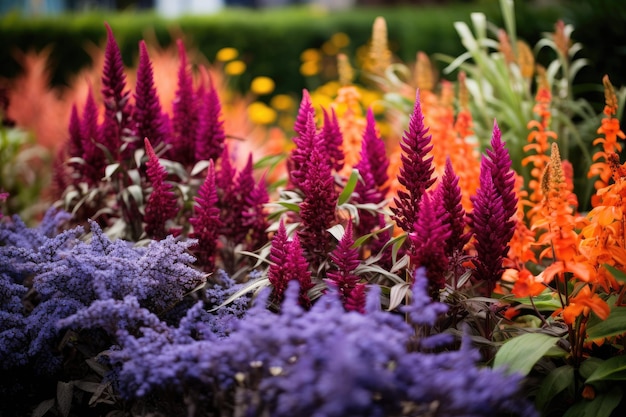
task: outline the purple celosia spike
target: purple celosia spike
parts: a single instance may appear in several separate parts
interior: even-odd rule
[[[347,311],[357,311],[363,313],[365,308],[365,299],[364,286],[359,285],[360,278],[354,272],[360,263],[358,249],[352,247],[354,243],[352,222],[351,218],[348,222],[343,236],[336,247],[332,252],[330,257],[334,265],[333,269],[326,273],[331,284],[336,287]]]
[[[375,117],[372,109],[368,108],[366,119],[366,128],[363,135],[362,148],[366,148],[366,154],[370,164],[376,185],[384,196],[387,193],[388,187],[385,187],[388,180],[388,175],[387,171],[390,163],[386,154],[385,145],[381,139],[377,131]]]
[[[222,223],[219,217],[220,211],[218,207],[218,198],[215,180],[215,171],[213,161],[210,161],[208,169],[206,179],[198,191],[198,195],[194,199],[196,203],[194,206],[194,215],[188,220],[194,229],[189,238],[198,239],[198,243],[191,248],[197,259],[197,263],[207,272],[212,272],[215,267],[215,258],[220,228],[222,227]]]
[[[438,186],[436,192],[441,194],[440,198],[444,209],[446,213],[446,221],[450,226],[451,234],[446,244],[446,255],[449,257],[455,257],[462,253],[464,247],[468,242],[471,236],[471,233],[466,232],[466,214],[461,202],[462,199],[461,190],[458,184],[460,179],[455,173],[450,159],[447,158],[444,173]]]
[[[327,230],[336,223],[336,208],[338,196],[335,186],[329,162],[321,152],[319,147],[314,147],[309,157],[310,159],[307,165],[306,178],[302,184],[301,188],[304,195],[300,208],[301,227],[299,231],[303,247],[306,251],[308,259],[315,268],[328,256],[329,236]]]
[[[515,190],[515,174],[512,168],[512,164],[510,156],[504,142],[501,138],[501,132],[495,120],[494,121],[491,143],[491,149],[486,150],[487,159],[483,158],[490,171],[494,186],[498,195],[502,196],[503,206],[508,220],[516,215],[518,202]]]
[[[165,225],[166,221],[175,217],[178,212],[177,198],[173,191],[173,187],[165,182],[167,176],[167,172],[160,163],[148,139],[144,140],[146,152],[148,157],[146,174],[153,187],[152,191],[145,206],[145,211],[144,220],[146,224],[145,229],[148,236],[159,241],[167,236]]]
[[[257,183],[253,190],[248,196],[244,196],[246,204],[246,209],[242,214],[242,222],[250,231],[248,246],[248,250],[253,251],[258,249],[267,243],[268,239],[266,230],[269,226],[264,205],[269,202],[269,195],[267,190],[267,186],[264,176]]]
[[[202,100],[202,115],[198,121],[198,134],[195,145],[196,155],[196,160],[215,160],[221,156],[223,150],[225,138],[224,123],[222,119],[222,110],[220,101],[213,81],[209,74],[209,90],[200,96]]]
[[[485,282],[484,295],[490,296],[496,284],[502,275],[503,269],[502,262],[508,251],[508,243],[514,231],[514,222],[510,222],[504,206],[504,200],[497,189],[487,162],[484,158],[481,164],[480,185],[475,195],[471,197],[473,205],[473,211],[468,215],[475,240],[476,257],[474,261],[475,267],[473,277],[477,282]]]
[[[82,154],[84,162],[80,169],[81,175],[90,185],[98,184],[103,177],[106,164],[105,156],[101,148],[96,145],[100,143],[100,132],[98,122],[98,108],[91,88],[89,88],[82,116],[82,121],[80,129]]]
[[[429,284],[429,292],[433,298],[438,297],[438,292],[445,287],[446,277],[449,261],[445,251],[447,240],[451,235],[450,225],[446,220],[447,214],[443,206],[442,193],[430,192],[423,195],[420,203],[418,220],[414,223],[414,230],[409,235],[411,243],[410,255],[412,266],[417,267],[426,267]]]
[[[409,128],[403,136],[400,145],[402,151],[400,172],[398,176],[399,183],[406,188],[406,191],[398,191],[398,197],[394,199],[396,207],[392,207],[393,217],[400,228],[407,232],[411,232],[414,224],[417,219],[417,212],[421,198],[429,187],[436,181],[433,176],[434,168],[432,161],[433,157],[428,155],[432,148],[431,137],[428,133],[429,129],[424,126],[424,118],[421,108],[418,88],[416,95],[414,110],[410,117]]]
[[[314,287],[312,280],[308,262],[305,258],[298,234],[296,234],[288,245],[287,263],[288,267],[288,272],[290,279],[294,279],[298,281],[299,285],[299,303],[303,308],[308,309],[311,307],[311,301],[308,295],[309,290]]]
[[[306,123],[303,123],[303,126],[298,128],[300,135],[294,138],[295,147],[290,154],[288,162],[288,167],[289,181],[291,185],[296,188],[302,189],[304,183],[309,174],[309,168],[312,151],[314,147],[321,147],[317,133],[317,129],[315,124],[314,111],[304,113],[303,117],[306,117]]]
[[[304,257],[297,234],[292,241],[288,240],[286,229],[284,223],[281,218],[278,230],[272,240],[269,259],[272,263],[268,269],[268,278],[273,287],[271,299],[275,304],[280,304],[284,297],[289,281],[296,280],[299,282],[300,290],[300,303],[304,308],[309,308],[311,303],[307,293],[313,286],[308,265]]]
[[[168,131],[169,125],[164,121],[168,116],[162,109],[154,82],[152,64],[150,60],[145,42],[143,40],[139,42],[139,61],[137,71],[137,79],[135,93],[135,104],[133,116],[133,120],[135,124],[135,132],[138,138],[148,138],[153,146],[157,146],[162,143],[166,143],[171,133]]]
[[[71,110],[69,126],[68,128],[69,132],[69,140],[67,143],[67,149],[69,157],[77,157],[82,158],[83,154],[82,147],[81,122],[79,117],[77,108],[74,103]]]
[[[195,140],[197,132],[198,116],[193,87],[193,80],[190,66],[188,62],[186,51],[183,42],[179,39],[177,43],[180,61],[178,73],[178,87],[176,91],[176,97],[173,106],[173,136],[170,143],[171,147],[169,154],[172,159],[186,166],[192,166],[195,162]]]
[[[236,178],[234,198],[228,207],[222,206],[229,211],[229,216],[223,219],[226,225],[226,229],[223,234],[236,243],[243,243],[248,235],[249,229],[245,224],[243,213],[247,211],[248,207],[246,199],[253,191],[255,187],[255,182],[253,174],[253,165],[252,154],[249,154],[247,162],[243,169],[239,173]]]
[[[303,137],[306,133],[308,129],[309,118],[312,116],[314,121],[315,113],[308,90],[303,89],[302,98],[296,119],[294,123],[294,130],[297,137]]]
[[[105,50],[104,65],[102,80],[102,95],[105,107],[105,112],[101,135],[101,142],[112,156],[113,160],[117,160],[119,156],[123,138],[133,136],[131,121],[131,108],[129,102],[130,91],[126,90],[126,77],[124,73],[124,67],[120,51],[110,26],[105,22],[107,33],[107,42]]]
[[[330,116],[325,108],[323,112],[324,123],[321,132],[319,133],[320,139],[325,149],[331,164],[331,168],[338,172],[344,167],[344,154],[342,149],[343,143],[343,136],[341,132],[335,110],[332,108]]]
[[[220,169],[216,171],[216,185],[221,192],[225,194],[234,192],[235,184],[235,180],[234,182],[236,171],[234,167],[233,167],[228,146],[225,146],[220,157]],[[220,201],[227,199],[228,195],[220,195]]]

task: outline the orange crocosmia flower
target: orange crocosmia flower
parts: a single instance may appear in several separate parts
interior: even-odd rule
[[[590,286],[586,285],[579,291],[577,295],[569,299],[569,305],[562,309],[555,310],[554,316],[562,311],[563,320],[568,324],[573,324],[578,316],[582,314],[587,316],[591,310],[602,320],[606,320],[610,313],[610,308],[606,302],[598,295],[591,292]]]
[[[538,296],[540,294],[545,290],[546,286],[540,276],[535,277],[530,271],[524,269],[520,271],[516,271],[517,278],[515,281],[512,292],[518,298]]]
[[[591,281],[595,276],[595,272],[592,266],[585,262],[567,261],[555,261],[543,271],[543,281],[546,283],[550,283],[553,279],[555,275],[567,272],[574,274],[579,279],[582,281],[587,282]]]

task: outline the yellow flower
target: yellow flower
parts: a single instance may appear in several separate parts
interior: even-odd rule
[[[275,109],[281,111],[287,111],[291,110],[294,106],[294,102],[292,98],[288,95],[284,94],[278,94],[271,98],[270,105]]]
[[[263,95],[268,94],[274,91],[275,85],[274,81],[270,78],[265,76],[258,76],[253,79],[251,83],[250,90],[255,94],[259,95]]]
[[[248,117],[253,123],[263,125],[267,125],[273,123],[276,119],[277,115],[275,110],[271,108],[262,102],[257,101],[250,104],[247,108]]]
[[[310,48],[303,51],[300,56],[301,61],[305,62],[312,61],[318,61],[321,59],[321,55],[319,51],[318,50],[313,48]]]
[[[246,68],[246,64],[243,61],[239,60],[229,62],[225,67],[224,70],[227,75],[233,76],[240,75],[245,72]]]
[[[333,34],[330,40],[331,43],[338,48],[343,48],[349,45],[350,41],[348,35],[342,32],[338,32],[338,33]]]
[[[339,48],[335,45],[332,43],[327,41],[326,43],[325,41],[321,48],[323,53],[329,56],[333,56],[337,54],[339,52]]]
[[[313,76],[319,73],[320,72],[320,68],[318,62],[314,61],[305,61],[300,67],[300,72],[303,76],[307,77],[309,76]]]
[[[219,61],[224,62],[231,61],[237,58],[238,57],[238,53],[237,49],[230,47],[226,47],[219,50],[216,55],[216,60]]]

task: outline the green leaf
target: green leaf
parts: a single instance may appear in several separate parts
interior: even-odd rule
[[[341,241],[345,233],[344,227],[340,224],[337,224],[326,230],[338,241]]]
[[[402,284],[397,284],[391,287],[390,293],[390,297],[388,311],[391,311],[401,304],[401,303],[405,298],[411,286],[407,283],[400,283]]]
[[[344,188],[338,198],[337,205],[341,205],[347,202],[351,196],[353,192],[360,177],[360,175],[357,169],[353,169],[349,178]]]
[[[589,384],[596,382],[609,380],[613,381],[617,380],[622,381],[626,381],[626,356],[622,355],[612,357],[605,361],[589,376],[585,382]]]
[[[290,203],[282,201],[279,201],[276,203],[287,209],[296,213],[298,213],[300,212],[300,208],[298,204]]]
[[[53,407],[55,403],[55,399],[49,399],[44,401],[43,401],[37,406],[33,412],[32,411],[31,417],[42,417],[48,413]]]
[[[593,340],[602,339],[623,334],[626,333],[626,307],[617,306],[613,306],[609,316],[606,320],[602,320],[593,314],[589,321],[587,329],[587,336],[589,340]]]
[[[568,387],[574,383],[574,368],[570,365],[564,365],[551,371],[544,379],[538,391],[535,403],[538,409],[543,410],[548,405],[552,399]]]
[[[622,271],[619,270],[613,266],[607,264],[603,264],[602,266],[611,273],[612,276],[618,281],[624,283],[626,283],[626,273]]]
[[[120,163],[112,163],[114,164],[107,165],[105,169],[105,174],[104,179],[108,179],[119,169],[120,165]]]
[[[71,407],[72,403],[73,391],[73,383],[68,383],[60,381],[57,384],[57,403],[60,414],[64,417],[68,417]]]
[[[502,346],[497,353],[494,360],[494,368],[501,367],[506,367],[509,373],[517,372],[525,376],[529,373],[537,361],[538,361],[558,342],[559,338],[540,333],[528,333],[520,336],[513,337]]]
[[[621,401],[623,394],[622,390],[618,387],[613,387],[609,392],[598,394],[592,401],[584,400],[580,401],[570,407],[563,417],[611,417],[612,413]]]

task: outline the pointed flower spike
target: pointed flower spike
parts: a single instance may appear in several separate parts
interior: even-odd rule
[[[360,279],[354,272],[360,263],[358,249],[352,247],[354,243],[353,232],[352,219],[349,219],[343,236],[335,249],[331,252],[331,259],[335,267],[327,272],[328,278],[332,285],[336,286],[347,311],[356,311],[363,312],[365,308],[363,295],[361,289],[357,289]]]
[[[201,66],[201,71],[203,75],[208,81],[208,91],[197,98],[202,102],[202,113],[198,121],[198,134],[195,145],[197,160],[216,160],[222,153],[224,146],[225,139],[224,122],[222,119],[222,108],[213,79],[205,68]]]
[[[333,107],[330,115],[327,110],[323,109],[324,126],[319,134],[320,139],[331,163],[331,168],[336,171],[341,171],[344,165],[344,154],[342,149],[343,141],[343,136],[340,129],[336,113]]]
[[[135,124],[135,132],[137,137],[148,138],[153,146],[157,146],[169,140],[169,126],[165,123],[164,116],[160,102],[154,82],[153,67],[149,57],[145,41],[141,40],[139,43],[139,61],[137,69],[137,79],[134,97],[135,97],[135,104],[133,116],[133,120]]]
[[[197,133],[197,109],[193,87],[193,80],[190,67],[188,63],[187,55],[183,41],[179,39],[177,43],[179,55],[178,84],[175,99],[173,106],[173,137],[171,140],[170,158],[186,166],[191,166],[196,162],[195,157],[195,141]]]
[[[387,185],[389,177],[387,172],[390,162],[386,154],[385,145],[378,133],[376,127],[376,120],[371,106],[367,111],[366,118],[366,127],[363,137],[362,146],[366,151],[366,155],[369,162],[376,185],[384,196],[387,192]]]
[[[400,147],[402,151],[400,172],[398,176],[399,183],[404,187],[406,191],[400,190],[394,200],[396,207],[392,207],[393,217],[400,228],[407,232],[412,232],[414,223],[417,219],[417,212],[420,200],[430,186],[435,182],[434,174],[433,157],[428,155],[433,147],[431,140],[432,136],[428,133],[429,129],[424,124],[424,116],[421,109],[419,91],[417,89],[414,109],[409,122],[409,130],[405,132],[400,143]]]
[[[391,64],[391,53],[388,47],[388,38],[386,20],[381,15],[375,19],[373,26],[371,44],[369,52],[369,56],[371,63],[371,72],[375,74],[382,75]]]
[[[459,184],[459,178],[454,171],[450,158],[446,158],[446,164],[443,176],[436,192],[441,194],[440,199],[446,215],[446,220],[449,225],[451,234],[446,241],[446,246],[445,251],[447,256],[450,257],[463,252],[463,248],[469,241],[471,235],[465,232],[467,223],[465,210],[462,205],[462,196]]]
[[[315,111],[312,105],[311,99],[308,90],[303,89],[301,102],[299,108],[296,119],[294,123],[294,130],[297,137],[302,137],[306,134],[310,117],[313,116],[313,122],[315,119]]]
[[[492,176],[494,186],[498,194],[502,197],[505,214],[509,219],[515,216],[517,211],[517,197],[515,191],[515,174],[512,168],[512,162],[509,154],[504,142],[501,138],[501,132],[495,120],[494,124],[491,143],[491,148],[486,151],[487,158],[485,158],[485,162]]]
[[[146,174],[153,188],[145,207],[145,213],[144,220],[146,224],[145,230],[149,237],[159,240],[165,238],[167,234],[165,223],[176,216],[178,212],[177,198],[173,191],[173,187],[169,184],[165,182],[167,175],[165,168],[161,165],[148,139],[144,138],[146,153],[148,157]]]
[[[215,258],[219,233],[222,223],[219,217],[220,211],[218,207],[218,198],[215,180],[215,170],[213,161],[210,161],[206,178],[204,182],[198,191],[198,195],[195,197],[194,214],[189,220],[194,229],[189,238],[197,239],[197,243],[192,249],[197,258],[197,263],[207,272],[212,272],[215,268]]]

